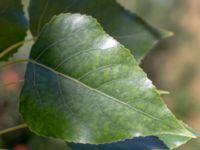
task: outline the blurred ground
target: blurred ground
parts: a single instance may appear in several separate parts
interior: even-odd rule
[[[164,96],[166,103],[179,119],[183,120],[192,127],[200,132],[200,55],[200,0],[175,0],[119,0],[123,3],[130,9],[142,16],[151,23],[174,32],[175,36],[164,40],[154,48],[152,52],[143,60],[141,65],[147,73],[149,77],[159,89],[170,91],[171,95]],[[22,121],[18,112],[18,99],[21,86],[22,85],[18,84],[11,86],[1,86],[3,84],[22,79],[25,67],[25,63],[20,65],[0,70],[0,72],[0,118],[0,129],[1,129],[13,126],[22,122]],[[0,147],[7,145],[14,146],[13,150],[27,150],[27,147],[31,150],[39,150],[40,145],[50,145],[50,147],[42,148],[50,150],[57,149],[68,150],[67,146],[63,143],[59,141],[54,141],[43,138],[36,137],[35,135],[26,130],[22,130],[23,134],[17,132],[3,136],[0,140]],[[177,150],[200,150],[200,139],[192,140],[192,141],[181,147]],[[19,51],[21,52],[12,59],[27,58],[31,46],[25,46]],[[27,143],[26,147],[16,143]],[[19,137],[17,141],[15,137]],[[56,146],[56,148],[52,146]]]

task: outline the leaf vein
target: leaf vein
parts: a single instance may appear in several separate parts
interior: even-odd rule
[[[149,118],[151,118],[158,121],[161,121],[161,119],[153,116],[143,111],[128,104],[115,98],[115,97],[110,96],[105,93],[102,92],[89,86],[88,86],[85,84],[69,76],[56,71],[51,68],[50,68],[47,66],[34,61],[33,59],[31,62],[32,63],[34,63],[40,66],[41,67],[45,68],[50,71],[63,77],[73,81],[87,88],[88,88],[93,91],[105,97],[106,97],[115,102],[123,105],[139,113],[140,113]]]

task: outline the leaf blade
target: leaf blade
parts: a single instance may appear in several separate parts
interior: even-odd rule
[[[129,139],[139,136],[143,136],[165,134],[179,135],[191,137],[195,137],[184,126],[177,121],[161,100],[159,95],[149,79],[147,78],[145,73],[141,70],[129,51],[115,40],[105,33],[99,24],[91,17],[78,14],[63,14],[51,20],[43,30],[32,49],[30,57],[33,61],[28,65],[25,80],[25,84],[21,94],[20,111],[25,121],[33,131],[39,134],[64,139],[72,142],[97,144],[102,143],[108,143],[125,139]]]
[[[79,13],[91,15],[97,19],[103,27],[105,31],[115,38],[121,43],[131,50],[138,62],[140,62],[153,46],[161,39],[166,37],[171,36],[171,33],[161,29],[159,29],[147,23],[138,16],[126,10],[121,6],[114,0],[95,0],[97,1],[89,0],[82,0],[81,2],[77,0],[59,0],[55,1],[51,0],[44,1],[42,2],[38,0],[32,0],[30,4],[30,10],[29,8],[30,18],[30,24],[31,30],[34,35],[38,35],[44,24],[48,22],[53,16],[64,12]]]

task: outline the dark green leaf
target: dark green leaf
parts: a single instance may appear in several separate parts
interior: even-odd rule
[[[27,21],[22,10],[21,0],[0,0],[0,52],[4,51],[6,49],[12,45],[17,43],[23,40],[26,34],[27,26]],[[16,52],[16,50],[9,53],[2,58],[0,60],[5,60],[15,52]]]
[[[195,137],[192,133],[183,126],[172,114],[164,104],[155,88],[127,49],[111,37],[105,33],[96,20],[91,17],[77,14],[62,14],[52,19],[43,29],[40,35],[32,48],[30,57],[31,61],[28,65],[25,78],[25,83],[20,98],[20,111],[25,121],[33,132],[43,135],[63,139],[70,142],[87,143],[108,143],[121,140],[128,139],[139,136],[160,135],[164,134],[177,135],[189,137]]]
[[[161,141],[156,137],[147,137],[143,138],[139,137],[140,138],[135,138],[131,140],[128,140],[120,142],[109,144],[99,145],[81,144],[70,143],[69,146],[70,146],[72,150],[151,150],[155,149],[160,150],[166,150],[168,149],[162,141]]]
[[[140,61],[158,41],[160,39],[169,36],[171,33],[165,31],[154,27],[148,24],[135,14],[133,14],[126,10],[115,1],[117,0],[58,0],[31,0],[29,12],[30,12],[30,25],[32,33],[35,35],[39,34],[40,31],[44,25],[46,23],[56,14],[64,12],[81,13],[91,15],[97,19],[103,27],[105,31],[115,38],[121,43],[131,50],[137,60]]]

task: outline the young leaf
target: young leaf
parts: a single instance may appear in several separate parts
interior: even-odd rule
[[[69,147],[70,146],[72,150],[151,150],[155,149],[160,150],[166,150],[168,149],[162,141],[161,141],[156,137],[143,137],[145,138],[140,137],[139,138],[135,138],[133,139],[120,142],[109,144],[99,145],[81,144],[69,143]]]
[[[48,22],[55,14],[59,14],[63,12],[80,13],[87,14],[92,16],[96,18],[100,23],[103,26],[104,30],[116,39],[121,43],[131,50],[131,51],[139,62],[160,39],[171,35],[171,33],[165,31],[157,28],[147,23],[135,14],[133,14],[125,9],[116,2],[116,0],[57,0],[43,0],[45,1],[37,0],[31,0],[29,11],[30,15],[30,27],[32,32],[35,36],[38,35],[44,24]]]
[[[25,78],[25,83],[20,98],[20,111],[25,121],[31,130],[41,135],[63,139],[70,142],[97,144],[108,143],[140,136],[158,135],[163,134],[177,135],[189,137],[195,137],[192,133],[183,126],[173,115],[161,100],[160,96],[151,82],[127,49],[103,31],[103,30],[96,20],[88,16],[77,14],[61,14],[50,21],[43,29],[31,51],[30,62],[27,67]]]
[[[22,9],[21,1],[19,0],[0,0],[0,53],[12,45],[13,45],[23,40],[26,34],[27,26],[28,25]],[[0,58],[0,60],[5,60],[7,59],[14,54],[17,50],[15,50],[5,55],[4,57]]]

